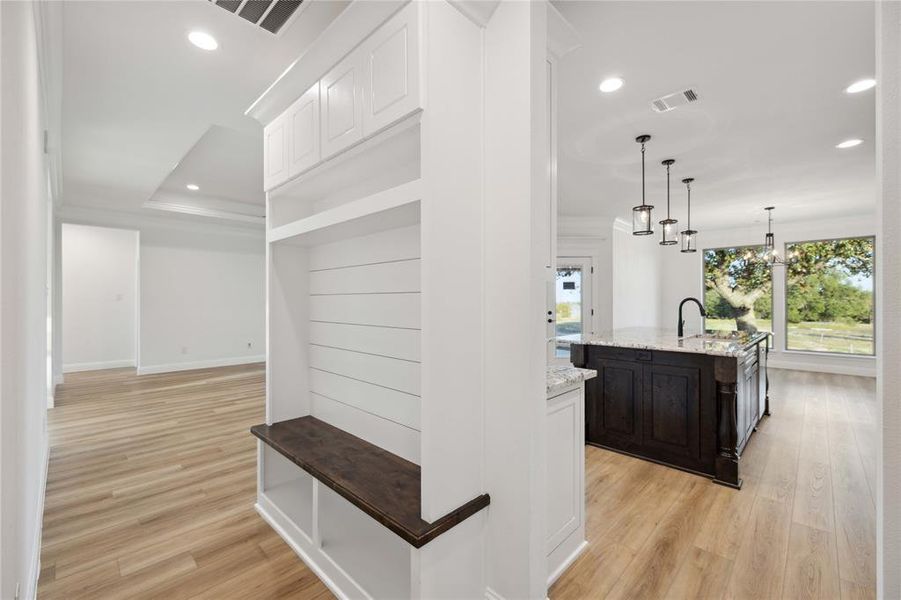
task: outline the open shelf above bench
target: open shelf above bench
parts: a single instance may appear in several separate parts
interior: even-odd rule
[[[420,221],[420,201],[422,197],[422,187],[421,180],[417,179],[398,186],[274,228],[269,231],[267,238],[270,243],[280,242],[295,245],[307,246],[327,243],[415,224]]]
[[[419,466],[311,416],[306,416],[268,425],[256,425],[250,429],[254,435],[413,546],[419,548],[488,505],[490,500],[486,493],[479,496],[431,523],[424,521],[420,516],[421,494],[421,472]]]

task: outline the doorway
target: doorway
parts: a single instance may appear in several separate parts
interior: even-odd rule
[[[570,358],[570,344],[584,335],[593,334],[593,322],[594,310],[592,300],[592,282],[593,266],[591,257],[583,256],[579,257],[558,257],[555,281],[555,302],[556,310],[554,326],[553,362],[568,363]]]
[[[133,230],[70,224],[63,224],[61,236],[62,266],[62,354],[63,372],[70,372],[129,367],[137,367],[139,352],[138,320],[139,316],[139,231]]]

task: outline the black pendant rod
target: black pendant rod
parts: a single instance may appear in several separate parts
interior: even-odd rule
[[[670,170],[671,166],[676,161],[673,159],[667,159],[661,163],[666,166],[667,174],[667,220],[671,220],[670,209]]]
[[[645,134],[637,137],[635,141],[641,143],[642,169],[642,206],[646,206],[646,199],[645,166],[645,143],[651,139],[650,135]]]
[[[690,219],[690,196],[691,186],[690,188],[691,182],[695,179],[691,178],[687,178],[682,180],[686,185],[687,191],[687,230],[691,230]]]

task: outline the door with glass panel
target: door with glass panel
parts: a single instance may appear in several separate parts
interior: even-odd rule
[[[554,343],[550,345],[552,354],[552,362],[569,363],[571,342],[579,340],[582,336],[592,333],[593,310],[591,296],[592,284],[592,262],[590,257],[558,257],[555,285]]]

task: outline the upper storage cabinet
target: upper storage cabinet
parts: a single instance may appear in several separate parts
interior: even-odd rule
[[[363,139],[362,109],[363,83],[365,76],[363,72],[364,63],[362,49],[358,48],[340,62],[321,79],[322,109],[322,154],[325,159]]]
[[[291,105],[285,112],[264,128],[264,189],[270,190],[319,162],[321,157],[320,148],[319,81]]]
[[[264,128],[264,187],[267,191],[288,179],[287,151],[288,135],[286,131],[287,114],[283,114]]]
[[[287,111],[287,125],[289,129],[289,168],[288,178],[293,177],[319,162],[321,157],[320,150],[320,97],[319,82],[317,82],[294,103]]]
[[[418,24],[420,10],[419,3],[411,2],[364,42],[361,48],[364,63],[363,100],[363,136],[369,136],[420,107],[419,29]]]
[[[420,37],[422,7],[419,2],[411,2],[389,19],[339,62],[284,112],[265,127],[264,187],[268,191],[379,132],[421,108]]]

